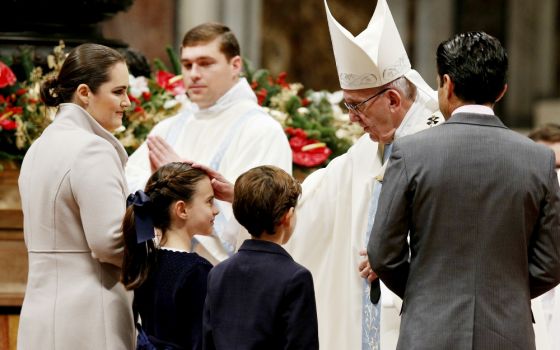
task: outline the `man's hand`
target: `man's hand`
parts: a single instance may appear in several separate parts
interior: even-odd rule
[[[218,172],[207,166],[197,163],[193,163],[190,165],[194,168],[198,168],[205,171],[211,179],[211,183],[213,188],[216,199],[222,200],[223,201],[232,202],[234,197],[234,188],[233,184],[228,181],[225,177]]]
[[[372,269],[371,269],[367,255],[367,251],[366,250],[362,250],[359,252],[360,256],[365,256],[365,259],[360,262],[358,268],[359,273],[362,278],[367,278],[370,283],[376,279],[378,278],[378,277]]]
[[[148,136],[147,144],[149,151],[149,156],[150,164],[152,172],[156,171],[159,167],[168,163],[173,162],[179,162],[183,161],[170,145],[160,136]]]

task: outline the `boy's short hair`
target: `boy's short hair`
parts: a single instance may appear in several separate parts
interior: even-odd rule
[[[283,170],[274,166],[260,166],[249,170],[238,177],[235,183],[234,190],[234,199],[232,205],[234,215],[238,222],[245,227],[252,236],[259,237],[265,232],[271,234],[275,234],[275,228],[279,225],[282,218],[291,207],[295,207],[301,192],[301,186],[293,177]]]

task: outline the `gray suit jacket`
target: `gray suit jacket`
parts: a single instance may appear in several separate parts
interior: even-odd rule
[[[506,128],[498,118],[490,115],[461,113],[455,115],[442,125],[396,141],[384,180],[380,201],[368,247],[370,263],[383,282],[403,299],[401,327],[398,349],[531,349],[535,348],[530,300],[555,286],[560,280],[560,199],[553,152]],[[410,231],[410,244],[406,240]]]

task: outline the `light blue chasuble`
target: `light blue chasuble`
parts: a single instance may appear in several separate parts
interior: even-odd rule
[[[380,309],[381,301],[374,305],[370,300],[370,291],[371,283],[366,279],[364,279],[362,306],[362,350],[378,350],[380,343]],[[365,246],[367,247],[373,225],[381,191],[382,184],[382,180],[375,178],[373,187],[371,199],[369,204],[367,229],[365,233]],[[378,155],[382,160],[382,166],[388,160],[392,148],[392,144],[384,145],[380,144]]]

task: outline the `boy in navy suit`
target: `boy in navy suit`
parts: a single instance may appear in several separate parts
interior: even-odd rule
[[[203,335],[205,349],[318,349],[318,331],[315,299],[312,275],[306,268],[296,263],[280,245],[288,241],[293,231],[296,219],[294,209],[301,192],[300,184],[283,170],[272,166],[260,166],[247,171],[236,180],[234,188],[233,210],[235,217],[251,234],[252,238],[244,242],[237,253],[212,269],[208,277],[208,286],[204,312]]]

